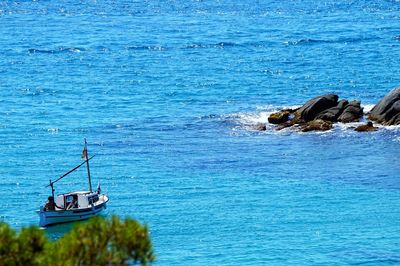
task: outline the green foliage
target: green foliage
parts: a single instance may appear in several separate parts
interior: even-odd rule
[[[144,265],[151,263],[154,259],[152,246],[147,226],[142,225],[136,221],[131,219],[121,220],[114,215],[111,219],[105,219],[98,217],[92,218],[87,222],[78,224],[68,233],[56,241],[50,241],[47,237],[44,231],[34,227],[24,228],[17,234],[8,224],[0,223],[0,266],[7,265],[77,265],[130,265],[136,263]]]
[[[0,265],[43,265],[44,261],[44,251],[49,242],[47,238],[44,233],[40,229],[33,227],[25,228],[17,235],[15,231],[11,229],[9,225],[4,223],[0,223]]]

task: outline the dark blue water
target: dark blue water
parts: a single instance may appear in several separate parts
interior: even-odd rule
[[[131,216],[149,225],[157,256],[157,265],[380,265],[400,264],[400,159],[399,155],[400,133],[398,128],[381,128],[377,133],[357,134],[347,125],[338,125],[328,133],[256,132],[250,128],[258,122],[266,122],[269,113],[282,107],[295,106],[316,95],[332,92],[350,100],[359,99],[367,110],[391,89],[400,84],[400,1],[243,1],[239,3],[224,1],[1,1],[0,6],[0,218],[16,228],[39,223],[35,211],[51,192],[45,185],[79,163],[84,137],[89,141],[89,153],[98,155],[91,164],[95,186],[99,180],[110,199],[106,215]],[[86,169],[81,169],[56,185],[57,192],[86,189]],[[69,226],[57,226],[48,230],[50,237],[60,237]]]

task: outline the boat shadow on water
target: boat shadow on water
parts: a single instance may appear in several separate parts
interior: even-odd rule
[[[57,240],[62,237],[73,229],[76,225],[84,223],[88,221],[89,220],[84,220],[86,221],[77,221],[65,223],[56,224],[44,227],[40,227],[40,229],[44,230],[49,238],[50,239],[54,241]],[[107,212],[103,212],[96,217],[100,217],[105,218],[108,216]]]

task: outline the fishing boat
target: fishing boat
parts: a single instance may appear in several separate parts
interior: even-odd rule
[[[109,199],[107,195],[101,193],[100,183],[95,191],[93,191],[91,182],[89,162],[94,156],[88,157],[87,143],[85,138],[85,143],[82,155],[83,162],[58,178],[54,181],[50,180],[50,184],[45,187],[51,187],[52,195],[48,197],[48,201],[40,207],[40,208],[37,212],[40,218],[39,226],[44,227],[55,224],[75,221],[87,219],[96,215],[106,208],[106,205]],[[88,182],[89,184],[89,191],[77,191],[59,194],[55,197],[55,193],[54,184],[62,179],[82,166],[85,163],[87,167]]]

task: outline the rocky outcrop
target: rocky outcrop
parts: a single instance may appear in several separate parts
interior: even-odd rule
[[[274,124],[280,124],[288,121],[289,119],[290,112],[287,110],[281,110],[283,111],[276,112],[271,114],[268,118],[268,122]]]
[[[318,96],[308,101],[301,107],[294,110],[286,109],[273,113],[268,117],[268,121],[273,124],[277,124],[276,130],[281,130],[285,128],[294,126],[304,132],[312,131],[316,130],[321,131],[329,130],[333,127],[333,123],[338,121],[347,122],[358,120],[362,115],[362,109],[360,105],[360,102],[356,101],[349,102],[344,99],[338,102],[338,96],[335,94],[326,94],[324,95]]]
[[[337,122],[338,117],[341,115],[348,104],[348,101],[346,100],[342,100],[338,102],[337,106],[333,107],[332,107],[321,112],[316,116],[316,119],[321,119],[326,121]]]
[[[295,112],[295,117],[300,120],[302,120],[306,122],[314,120],[319,113],[325,110],[338,105],[338,96],[334,94],[325,94],[327,95],[322,95],[314,98],[308,101],[301,107]]]
[[[329,121],[325,121],[320,119],[315,119],[317,120],[310,121],[301,125],[300,126],[302,132],[317,131],[326,131],[332,129],[333,124]]]
[[[373,107],[369,114],[369,119],[385,125],[400,125],[400,88],[395,88]]]
[[[358,132],[366,132],[377,131],[378,129],[378,127],[374,127],[372,122],[368,122],[367,124],[356,127],[358,128],[353,129]]]
[[[338,101],[338,96],[335,94],[325,94],[314,98],[308,101],[302,106],[296,110],[286,109],[271,114],[268,118],[269,123],[276,124],[276,130],[281,130],[289,127],[306,132],[315,130],[322,131],[332,129],[333,123],[338,122],[347,123],[360,121],[364,115],[362,106],[360,101],[353,101],[349,102],[344,99]],[[386,125],[400,125],[400,87],[394,89],[383,98],[369,113],[369,119],[378,123]],[[370,122],[354,129],[357,131],[374,131],[378,129]],[[266,130],[266,127],[256,125],[257,130]]]
[[[342,113],[338,118],[337,120],[340,122],[346,123],[358,121],[363,115],[363,109],[361,106],[361,102],[359,101],[352,101],[346,106]]]

